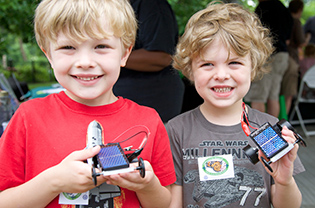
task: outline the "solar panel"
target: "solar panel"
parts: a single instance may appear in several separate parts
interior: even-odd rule
[[[272,157],[288,146],[288,143],[275,131],[271,125],[268,122],[263,125],[257,130],[250,135],[251,137],[264,153],[268,158]]]
[[[108,145],[102,147],[100,151],[96,157],[99,164],[103,171],[114,170],[122,168],[128,168],[129,166],[129,162],[124,153],[122,149],[118,143],[115,143],[111,144],[106,144]]]

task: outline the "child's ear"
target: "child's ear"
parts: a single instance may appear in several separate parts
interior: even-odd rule
[[[49,55],[44,48],[41,47],[41,49],[50,63],[51,64],[52,63]]]
[[[44,53],[47,58],[47,53],[45,49],[41,47],[42,52]]]
[[[131,47],[126,48],[123,55],[121,59],[121,63],[120,66],[123,67],[125,66],[131,52],[133,47],[133,45],[129,46]]]

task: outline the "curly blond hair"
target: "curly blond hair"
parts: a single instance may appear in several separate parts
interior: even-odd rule
[[[127,48],[134,44],[136,35],[137,23],[134,12],[128,0],[42,0],[38,6],[35,13],[34,24],[35,35],[38,45],[49,54],[49,48],[50,42],[56,43],[57,37],[60,31],[63,33],[69,38],[76,42],[82,42],[88,37],[99,39],[109,37],[108,31],[104,29],[108,24],[116,37],[121,38],[124,47]]]
[[[191,66],[193,58],[202,55],[204,49],[212,43],[215,38],[220,38],[220,39],[229,51],[241,57],[245,57],[248,53],[250,56],[252,68],[251,75],[252,80],[268,71],[267,67],[263,67],[274,50],[269,29],[263,27],[257,15],[243,8],[241,5],[233,3],[212,2],[204,9],[194,14],[187,23],[184,34],[179,40],[176,51],[176,53],[173,57],[173,67],[182,72],[182,74],[192,81],[192,70]]]

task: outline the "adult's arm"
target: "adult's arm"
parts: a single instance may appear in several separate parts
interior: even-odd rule
[[[143,49],[139,49],[132,51],[125,67],[132,70],[144,72],[155,72],[160,71],[166,67],[166,66],[170,65],[172,60],[171,55],[165,52],[161,51],[150,51]]]

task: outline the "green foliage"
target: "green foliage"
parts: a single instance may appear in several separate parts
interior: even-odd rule
[[[37,60],[39,61],[32,61],[25,63],[22,65],[18,65],[16,66],[17,72],[15,72],[15,74],[18,80],[24,81],[29,83],[30,82],[49,82],[53,80],[54,80],[52,70],[51,70],[47,61],[43,61]]]
[[[49,68],[49,63],[45,60],[39,60],[35,62],[34,61],[30,61],[22,64],[19,64],[15,66],[14,67],[15,70],[13,72],[18,80],[21,81],[29,83],[39,82],[42,83],[48,82],[55,81],[55,79],[52,71],[50,67]],[[3,73],[6,77],[10,76],[12,72],[7,70],[2,67],[0,69],[0,73]]]
[[[32,23],[33,19],[34,11],[39,0],[0,0],[0,20],[2,31],[20,36],[23,40],[25,42],[31,41],[33,32],[33,25]]]
[[[33,21],[34,12],[37,4],[40,0],[0,0],[0,58],[4,54],[11,56],[12,52],[12,47],[14,47],[15,43],[19,41],[26,43],[30,43],[34,44]]]
[[[314,16],[315,16],[315,1],[313,0],[304,0],[305,4],[304,3],[304,8],[303,13],[301,19],[302,24],[305,24],[309,17]]]
[[[174,11],[178,24],[179,30],[179,34],[181,34],[184,32],[185,26],[190,17],[195,13],[200,10],[203,9],[207,6],[210,1],[208,0],[200,0],[196,1],[188,0],[168,0]]]

